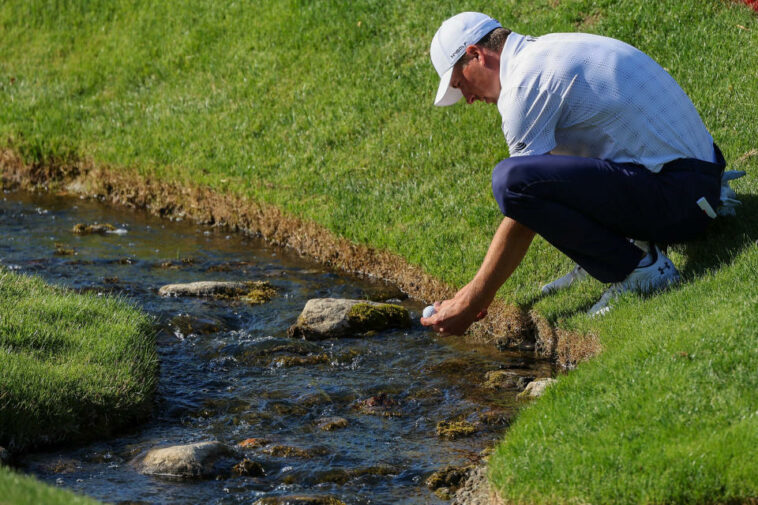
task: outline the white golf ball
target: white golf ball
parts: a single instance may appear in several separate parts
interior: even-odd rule
[[[433,316],[436,312],[435,307],[431,305],[429,306],[428,306],[423,310],[422,315],[424,318],[428,318]]]

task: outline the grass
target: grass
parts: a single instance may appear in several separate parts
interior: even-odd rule
[[[121,300],[89,294],[77,294],[48,285],[39,279],[0,270],[0,390],[0,445],[12,451],[21,451],[38,446],[81,441],[109,435],[146,417],[151,408],[151,400],[157,377],[157,359],[149,317]]]
[[[553,393],[524,412],[492,460],[492,478],[506,500],[568,504],[595,500],[618,503],[711,502],[758,496],[758,471],[748,457],[733,459],[740,436],[746,445],[758,431],[755,373],[755,288],[758,145],[758,21],[748,6],[726,0],[542,0],[374,2],[266,0],[254,3],[28,0],[10,0],[0,5],[0,25],[5,36],[0,49],[0,142],[34,164],[84,158],[157,179],[192,182],[278,206],[289,213],[316,222],[353,241],[393,251],[452,285],[461,286],[475,273],[500,217],[489,190],[490,169],[507,154],[496,108],[481,105],[440,109],[431,106],[437,79],[428,59],[428,44],[440,21],[462,9],[487,11],[521,34],[581,30],[619,38],[644,50],[663,65],[688,92],[733,169],[747,169],[749,176],[733,184],[744,202],[739,219],[717,220],[703,240],[674,248],[671,255],[687,282],[661,297],[625,297],[610,318],[592,322],[582,315],[603,289],[595,281],[555,296],[539,297],[538,286],[569,269],[569,261],[542,240],[536,240],[519,269],[500,292],[502,300],[534,309],[559,326],[597,333],[606,349],[601,357],[560,380]],[[677,351],[708,358],[670,359]],[[672,389],[655,393],[662,383]],[[537,471],[548,468],[550,479]]]
[[[95,505],[101,503],[95,500],[75,494],[66,490],[43,484],[31,477],[18,474],[0,466],[0,505]]]
[[[157,361],[150,318],[122,300],[90,294],[82,295],[49,285],[37,278],[16,274],[0,269],[0,412],[0,445],[18,453],[34,447],[81,442],[109,436],[142,420],[150,413],[152,396],[157,378]],[[18,475],[0,465],[0,504],[45,503],[96,503],[39,483],[31,478]]]

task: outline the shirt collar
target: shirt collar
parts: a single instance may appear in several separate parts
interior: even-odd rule
[[[509,65],[511,64],[513,59],[520,51],[526,47],[527,43],[536,40],[532,37],[522,35],[512,31],[507,38],[500,56],[500,78],[501,86],[503,89],[508,76]]]

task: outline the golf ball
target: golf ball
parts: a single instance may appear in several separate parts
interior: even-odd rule
[[[428,306],[423,310],[422,315],[424,318],[428,318],[433,316],[436,312],[435,307],[431,305],[429,306]]]

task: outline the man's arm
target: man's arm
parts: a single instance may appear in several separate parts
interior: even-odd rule
[[[506,216],[499,226],[492,240],[487,253],[475,277],[451,299],[435,303],[436,314],[429,318],[422,318],[421,323],[426,326],[432,326],[436,332],[462,335],[474,321],[482,318],[501,285],[507,280],[522,260],[532,241],[535,234],[532,230]]]

